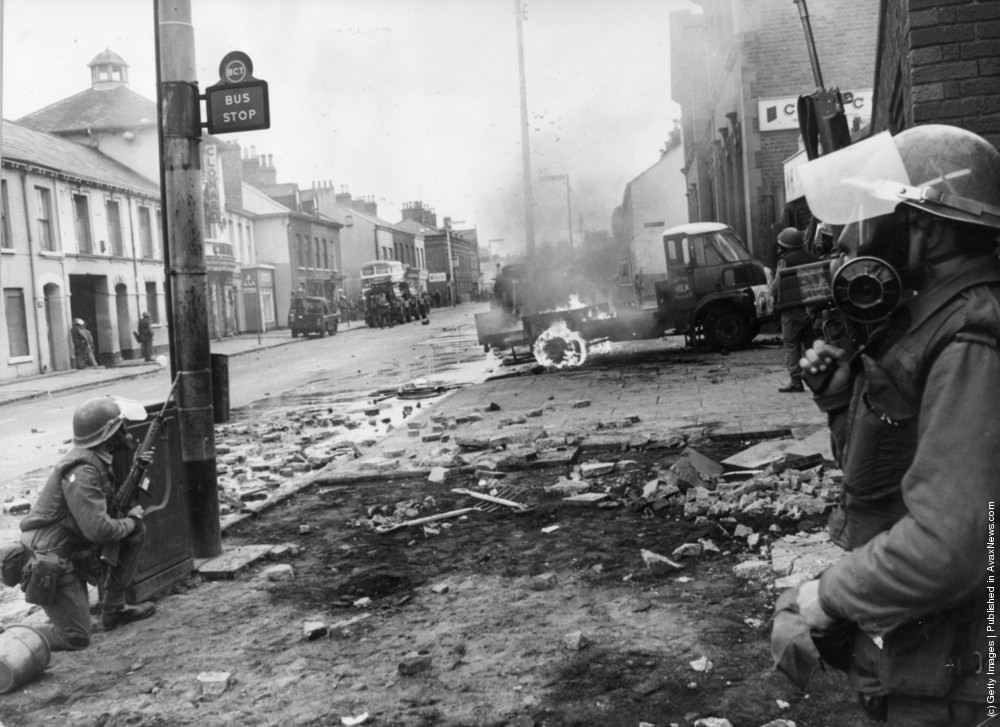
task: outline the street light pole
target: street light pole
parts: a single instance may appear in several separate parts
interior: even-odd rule
[[[457,305],[456,294],[454,260],[452,252],[451,231],[453,220],[449,217],[444,217],[444,226],[446,234],[447,253],[448,257],[449,281],[449,287],[452,306]],[[465,222],[460,220],[459,224]]]
[[[569,178],[569,174],[548,175],[542,176],[538,178],[543,181],[564,181],[566,186],[567,206],[568,232],[568,240],[570,249],[574,247],[573,238],[571,198],[571,191]]]

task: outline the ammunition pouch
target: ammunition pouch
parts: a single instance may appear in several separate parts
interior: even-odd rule
[[[950,692],[962,676],[973,671],[972,660],[963,653],[970,649],[967,637],[971,622],[963,616],[964,607],[958,607],[907,624],[885,637],[879,663],[879,679],[889,693],[918,697],[941,697]]]
[[[821,632],[812,632],[811,638],[824,663],[837,670],[847,672],[851,663],[852,645],[857,625],[848,621],[839,621],[832,627]]]
[[[0,582],[9,587],[16,587],[21,583],[22,575],[30,553],[21,543],[17,541],[0,549]]]
[[[48,553],[34,553],[27,562],[21,580],[26,602],[37,605],[46,606],[52,603],[58,590],[60,580],[64,574],[72,573],[72,567],[67,559]]]

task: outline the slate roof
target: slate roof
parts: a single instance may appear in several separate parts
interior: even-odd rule
[[[19,124],[40,131],[55,133],[107,130],[120,130],[157,125],[157,105],[123,84],[110,88],[90,88],[49,105],[16,120]]]
[[[3,120],[0,138],[0,155],[4,164],[18,162],[44,168],[55,174],[82,179],[96,184],[110,186],[156,197],[160,195],[158,184],[97,150],[28,128],[7,120]]]

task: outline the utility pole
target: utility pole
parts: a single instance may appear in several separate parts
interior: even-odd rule
[[[453,306],[457,305],[456,294],[454,260],[452,252],[451,233],[453,222],[463,223],[463,220],[458,221],[454,221],[449,217],[445,217],[443,221],[446,234],[446,240],[447,248],[450,290],[451,301]]]
[[[529,260],[533,259],[535,249],[533,213],[534,209],[531,175],[531,161],[527,104],[523,35],[523,13],[522,0],[515,0],[515,8],[520,87],[520,101],[524,197],[525,219],[525,243],[526,255]]]
[[[167,275],[167,318],[169,323],[172,378],[179,378],[177,401],[184,478],[187,487],[194,557],[211,557],[221,554],[221,546],[207,303],[207,271],[204,254],[203,209],[200,149],[201,123],[190,0],[155,0],[157,75],[157,95],[159,120],[161,203],[164,231],[164,256]]]

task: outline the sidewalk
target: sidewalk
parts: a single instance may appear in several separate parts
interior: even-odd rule
[[[0,382],[0,406],[25,400],[56,395],[63,392],[92,387],[112,381],[135,378],[155,374],[162,368],[156,361],[148,362],[140,360],[123,360],[113,367],[99,367],[90,369],[59,371]],[[210,341],[210,353],[237,356],[263,349],[291,344],[308,340],[301,337],[293,339],[288,329],[275,329],[262,334],[248,333],[225,339],[214,339]],[[364,321],[356,321],[348,325],[341,326],[337,335],[364,328]]]

